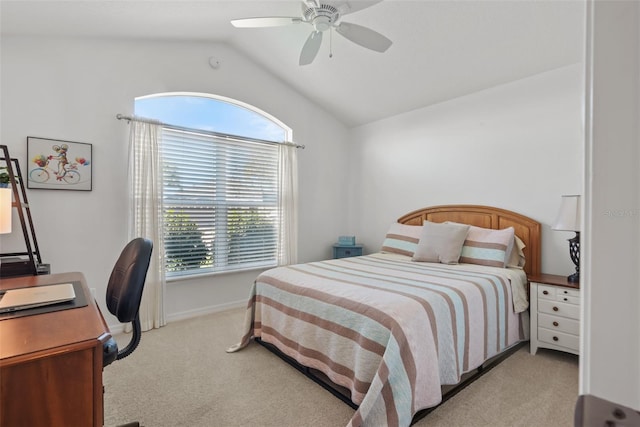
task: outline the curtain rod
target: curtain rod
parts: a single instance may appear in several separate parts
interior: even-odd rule
[[[201,133],[229,140],[242,142],[245,141],[249,141],[258,143],[293,146],[297,148],[305,149],[305,145],[302,145],[287,141],[279,142],[272,141],[229,134],[221,133],[205,130],[197,129],[166,124],[156,120],[132,116],[126,116],[118,113],[115,117],[119,120],[125,120],[129,122],[134,121],[140,122],[160,125],[167,128],[182,131]]]

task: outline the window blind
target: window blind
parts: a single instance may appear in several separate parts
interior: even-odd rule
[[[278,206],[278,146],[248,141],[229,140],[218,136],[179,129],[163,128],[162,146],[165,256],[167,277],[176,277],[195,274],[235,270],[276,265],[279,217]]]

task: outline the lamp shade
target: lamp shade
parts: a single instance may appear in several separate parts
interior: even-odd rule
[[[0,188],[0,234],[5,234],[11,232],[12,206],[12,190],[9,188]]]
[[[562,195],[560,210],[553,226],[552,229],[562,231],[572,231],[579,232],[581,224],[581,216],[580,195]]]

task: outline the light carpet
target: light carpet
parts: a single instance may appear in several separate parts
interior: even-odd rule
[[[239,341],[245,309],[235,309],[171,323],[162,328],[143,333],[140,345],[133,354],[106,367],[104,371],[105,397],[105,426],[114,426],[138,420],[145,427],[248,427],[253,426],[276,427],[345,427],[355,411],[263,347],[253,343],[238,353],[228,354],[225,349]],[[542,349],[534,357],[529,353],[527,345],[518,351],[415,424],[419,427],[560,427],[573,425],[573,413],[578,394],[578,356]],[[123,346],[130,336],[122,335],[115,337]]]

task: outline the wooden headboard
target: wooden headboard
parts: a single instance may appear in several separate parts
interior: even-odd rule
[[[540,223],[530,218],[514,212],[494,207],[475,205],[444,205],[420,209],[407,214],[398,219],[399,223],[410,225],[422,225],[425,220],[439,223],[449,221],[493,229],[503,229],[512,226],[517,236],[527,245],[524,249],[526,261],[524,269],[528,275],[537,275],[541,273],[541,258]]]

